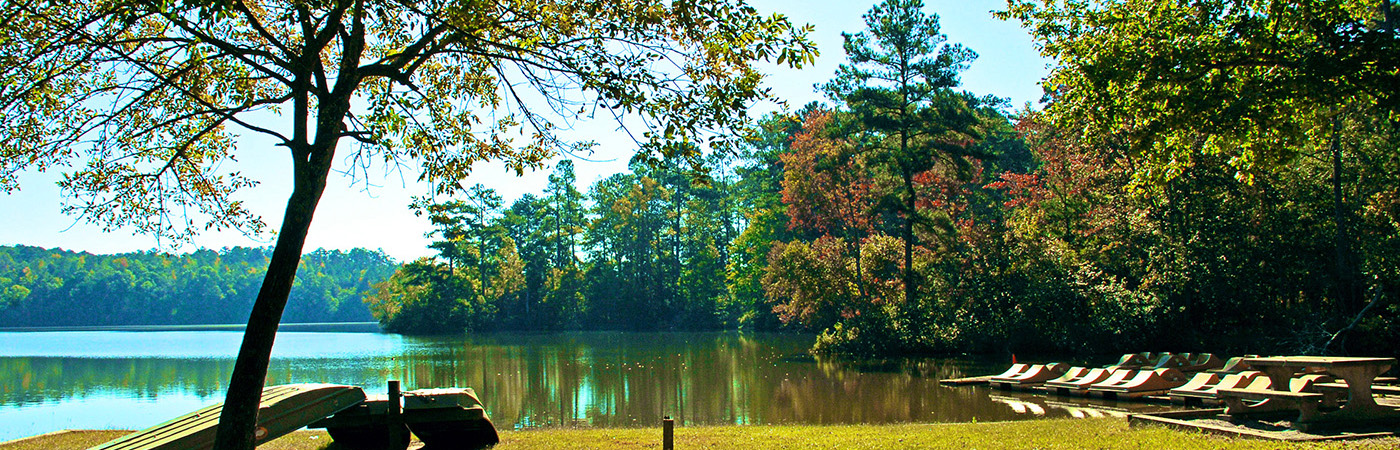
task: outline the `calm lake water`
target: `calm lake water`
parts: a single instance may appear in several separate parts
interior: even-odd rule
[[[555,426],[659,426],[661,416],[674,416],[680,424],[720,424],[962,422],[1112,414],[1144,406],[1087,401],[1061,402],[1036,396],[1007,394],[982,387],[943,387],[936,380],[1000,372],[1007,362],[964,359],[933,359],[853,364],[814,359],[804,352],[812,344],[809,336],[774,334],[706,333],[613,333],[515,334],[426,338],[367,332],[279,332],[268,384],[316,382],[359,385],[369,393],[385,393],[387,380],[401,380],[405,389],[458,386],[475,388],[498,429]],[[239,331],[66,331],[62,332],[0,332],[0,441],[63,429],[141,429],[221,400],[241,337]]]

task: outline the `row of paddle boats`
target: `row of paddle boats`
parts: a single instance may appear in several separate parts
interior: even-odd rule
[[[1132,399],[1151,397],[1186,404],[1218,403],[1222,401],[1217,392],[1221,389],[1273,389],[1271,380],[1261,372],[1253,370],[1239,357],[1223,360],[1211,354],[1136,353],[1123,355],[1117,363],[1102,368],[1072,367],[1061,363],[1039,364],[1014,364],[1004,373],[990,377],[989,382],[995,388],[1012,390],[1041,391],[1052,394],[1078,396],[1098,396],[1111,399]],[[1317,392],[1336,385],[1338,380],[1324,373],[1303,373],[1289,380],[1288,390],[1294,392]]]

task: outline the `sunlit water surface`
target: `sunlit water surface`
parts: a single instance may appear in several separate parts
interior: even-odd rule
[[[317,382],[356,385],[371,393],[384,393],[387,379],[402,380],[405,389],[458,386],[475,388],[497,428],[510,429],[545,426],[656,426],[662,416],[674,416],[680,424],[806,424],[987,421],[1104,414],[1096,405],[1113,411],[1137,405],[1062,401],[1033,396],[1005,394],[982,387],[943,387],[938,379],[980,375],[1003,370],[1006,362],[964,359],[929,359],[846,364],[806,356],[812,337],[778,334],[702,333],[605,333],[511,334],[420,338],[369,332],[283,332],[278,334],[268,384]],[[67,332],[0,332],[0,441],[63,429],[141,429],[221,400],[241,338],[238,331],[75,331]]]

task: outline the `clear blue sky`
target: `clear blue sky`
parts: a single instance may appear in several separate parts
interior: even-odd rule
[[[335,174],[319,207],[305,249],[381,248],[400,262],[432,254],[423,235],[430,227],[426,219],[414,216],[408,206],[412,196],[427,192],[427,187],[415,182],[416,174],[373,173],[369,185]],[[54,184],[58,173],[29,173],[20,177],[22,192],[0,196],[0,245],[22,244],[96,253],[110,253],[159,248],[169,251],[188,251],[200,246],[210,248],[271,245],[271,235],[249,237],[236,232],[203,233],[190,245],[178,248],[126,229],[109,232],[60,213],[60,193]],[[1002,0],[925,0],[927,10],[939,15],[944,34],[978,53],[979,57],[962,76],[963,88],[978,94],[991,94],[1010,99],[1015,106],[1038,102],[1042,92],[1038,84],[1048,71],[1048,62],[1040,57],[1020,24],[998,21],[989,12],[1006,6]],[[784,13],[795,23],[811,23],[816,29],[812,36],[822,54],[815,64],[799,71],[769,65],[767,84],[793,107],[824,99],[812,86],[827,81],[844,59],[840,33],[864,30],[862,16],[874,1],[749,0],[759,11]],[[290,188],[290,172],[283,149],[257,139],[243,139],[239,145],[250,149],[239,155],[239,170],[262,183],[237,195],[274,230],[279,223]],[[599,141],[599,151],[587,161],[575,161],[581,191],[607,175],[624,170],[635,145],[609,121],[581,124],[573,131],[579,138]],[[470,180],[498,190],[509,203],[525,193],[541,193],[550,169],[517,177],[495,164],[479,164]],[[753,116],[775,109],[773,105],[759,105]]]

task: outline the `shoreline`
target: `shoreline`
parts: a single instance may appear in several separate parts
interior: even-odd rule
[[[1269,449],[1297,448],[1299,443],[1233,438],[1194,432],[1185,432],[1157,426],[1130,427],[1122,418],[1098,418],[968,423],[921,423],[882,425],[751,425],[677,426],[675,430],[676,448],[745,448],[750,450],[804,448],[833,449],[858,448],[982,448],[1024,449],[1079,448]],[[616,428],[566,427],[500,431],[501,440],[494,450],[575,449],[605,448],[628,449],[659,448],[662,437],[661,426],[645,428]],[[127,433],[119,430],[63,430],[0,443],[0,450],[63,449],[85,449]],[[335,447],[323,430],[300,430],[260,446],[259,450],[321,450]],[[1309,448],[1330,449],[1384,449],[1400,447],[1400,437],[1306,444]]]
[[[28,327],[0,327],[0,332],[87,332],[100,331],[145,332],[202,331],[236,331],[241,332],[246,328],[246,324],[200,324],[196,325],[130,325],[84,326]],[[278,332],[355,332],[378,333],[382,332],[377,322],[319,322],[315,323],[283,323],[279,325]]]

